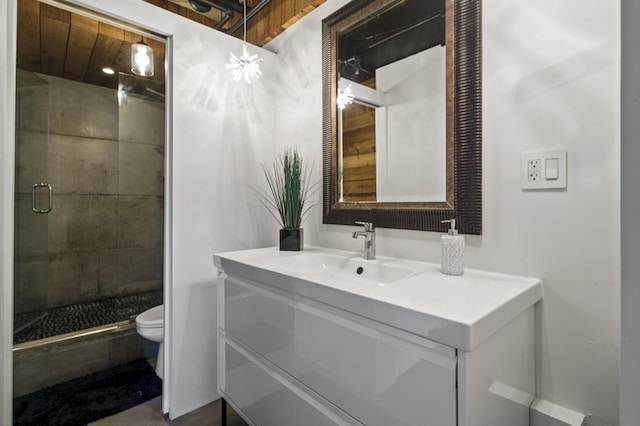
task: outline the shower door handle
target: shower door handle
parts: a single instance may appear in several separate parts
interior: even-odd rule
[[[44,214],[49,213],[52,209],[52,188],[50,184],[46,183],[38,183],[33,185],[32,190],[32,211],[39,214]],[[36,207],[36,190],[41,187],[44,188],[48,188],[48,208],[43,210]]]

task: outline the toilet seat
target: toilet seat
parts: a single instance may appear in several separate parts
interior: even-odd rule
[[[164,327],[164,305],[159,305],[148,310],[143,312],[136,317],[136,326],[144,328],[159,328]]]

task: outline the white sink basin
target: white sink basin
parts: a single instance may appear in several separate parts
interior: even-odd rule
[[[502,327],[541,298],[541,281],[538,279],[480,271],[467,268],[463,276],[449,276],[441,274],[440,265],[381,256],[373,260],[363,260],[362,254],[318,247],[307,247],[301,252],[281,252],[276,247],[221,253],[214,256],[214,263],[222,273],[229,273],[265,284],[277,289],[359,315],[461,350],[472,351]]]
[[[270,261],[270,266],[299,275],[310,275],[316,277],[322,275],[326,275],[334,280],[347,281],[354,283],[385,285],[390,284],[416,273],[415,269],[404,267],[395,266],[379,261],[335,256],[314,253],[301,256],[294,256]]]

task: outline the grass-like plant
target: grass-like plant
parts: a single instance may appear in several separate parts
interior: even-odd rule
[[[287,148],[282,156],[278,157],[270,167],[262,166],[268,185],[268,191],[258,191],[258,198],[283,229],[299,229],[304,218],[315,205],[309,199],[317,189],[317,185],[312,184],[310,180],[313,168],[305,165],[302,156],[298,153],[297,149]]]

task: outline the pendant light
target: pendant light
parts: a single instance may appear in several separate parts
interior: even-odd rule
[[[355,97],[350,84],[343,90],[338,90],[338,94],[336,100],[337,105],[340,110],[344,110],[348,105],[352,104]]]
[[[249,55],[246,42],[247,22],[246,0],[244,0],[244,11],[243,22],[244,26],[243,47],[242,53],[239,57],[232,52],[229,53],[229,63],[226,64],[226,69],[231,71],[234,81],[238,82],[243,79],[247,83],[251,83],[252,79],[258,79],[262,73],[259,64],[264,60],[256,54]]]
[[[154,62],[153,49],[142,41],[142,38],[140,42],[132,44],[131,51],[131,72],[137,75],[148,77],[154,75]]]

